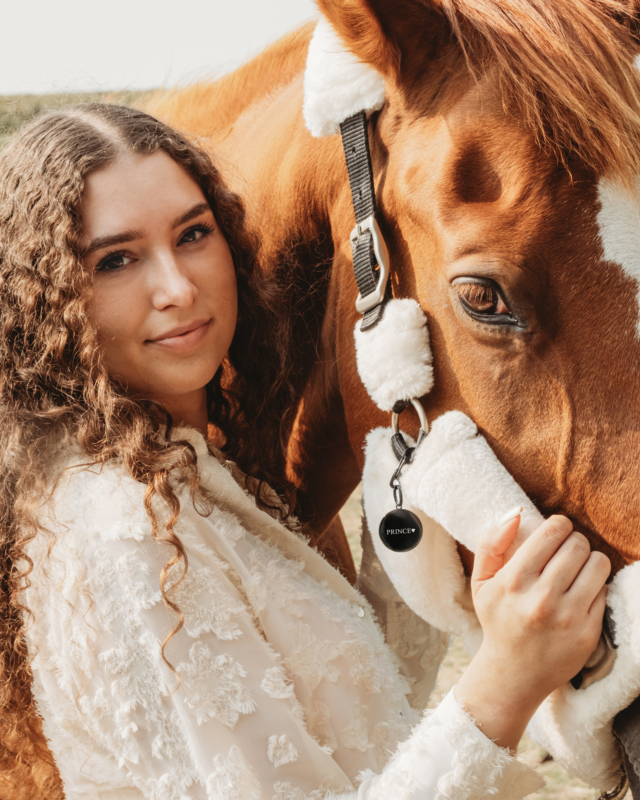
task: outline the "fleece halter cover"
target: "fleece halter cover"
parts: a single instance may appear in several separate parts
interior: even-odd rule
[[[405,505],[421,519],[425,533],[419,545],[407,554],[390,551],[373,536],[378,557],[406,604],[429,623],[442,630],[461,635],[473,653],[483,638],[456,546],[456,541],[475,551],[479,535],[516,504],[524,507],[518,539],[522,541],[543,521],[540,513],[493,453],[471,419],[455,410],[438,418],[401,476]],[[640,561],[621,570],[609,587],[608,604],[616,634],[616,657],[611,671],[576,690],[569,683],[556,690],[538,710],[530,727],[532,736],[568,770],[597,789],[609,790],[618,784],[622,758],[613,730],[614,717],[640,696]],[[426,314],[414,299],[387,299],[370,324],[357,323],[355,333],[358,372],[372,400],[385,412],[429,393],[434,383]],[[310,44],[304,83],[304,120],[313,137],[338,134],[346,120],[364,111],[366,137],[366,116],[384,105],[385,87],[383,76],[350,53],[326,19],[321,17]],[[370,530],[374,532],[392,504],[389,480],[398,463],[391,446],[392,428],[380,428],[369,432],[365,449],[364,510]],[[634,753],[625,758],[640,772]],[[372,209],[375,216],[375,195],[371,176]]]

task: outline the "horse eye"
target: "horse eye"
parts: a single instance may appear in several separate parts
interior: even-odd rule
[[[500,318],[500,321],[504,321],[506,317],[511,319],[512,315],[497,286],[492,281],[468,278],[460,278],[452,283],[465,311],[475,318],[483,318],[491,322],[491,318]]]

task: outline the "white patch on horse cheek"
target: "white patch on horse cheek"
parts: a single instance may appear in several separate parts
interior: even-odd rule
[[[638,332],[640,336],[640,178],[639,183],[639,194],[635,195],[618,183],[606,178],[601,178],[598,187],[598,195],[601,207],[598,213],[597,218],[605,260],[618,264],[626,275],[635,281],[636,289],[638,324]]]

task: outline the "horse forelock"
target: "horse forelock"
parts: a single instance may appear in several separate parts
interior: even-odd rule
[[[576,158],[598,175],[620,179],[629,186],[640,172],[640,75],[635,62],[640,53],[638,0],[394,0],[317,0],[321,10],[345,45],[357,58],[383,74],[389,86],[399,86],[411,111],[429,115],[437,113],[441,96],[454,97],[460,85],[486,78],[497,88],[503,111],[519,120],[535,135],[538,145],[568,167]]]
[[[442,0],[437,2],[449,22],[465,57],[466,65],[475,78],[485,74],[497,85],[505,112],[521,119],[543,149],[554,153],[560,162],[566,165],[575,157],[598,175],[605,175],[631,185],[640,171],[640,73],[635,62],[640,46],[636,37],[634,3],[616,0]]]

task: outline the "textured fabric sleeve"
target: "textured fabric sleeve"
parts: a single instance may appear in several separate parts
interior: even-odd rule
[[[380,775],[367,777],[359,787],[358,800],[387,800],[392,797],[396,800],[483,800],[492,796],[504,800],[519,800],[543,787],[544,782],[537,773],[488,739],[460,706],[451,690],[438,707],[426,714]]]
[[[355,791],[351,781],[327,751],[308,734],[303,713],[290,678],[276,652],[265,639],[248,606],[243,585],[250,587],[251,575],[233,571],[234,547],[244,534],[232,517],[215,512],[204,522],[195,512],[182,518],[177,531],[190,557],[187,576],[170,595],[183,614],[183,628],[161,649],[178,618],[162,601],[158,577],[174,550],[153,540],[142,502],[144,488],[87,471],[74,475],[67,493],[58,492],[56,513],[48,525],[54,536],[42,536],[29,553],[36,564],[26,602],[34,614],[28,641],[33,658],[34,694],[44,721],[44,728],[70,800],[93,800],[97,797],[166,800],[296,800]]]

